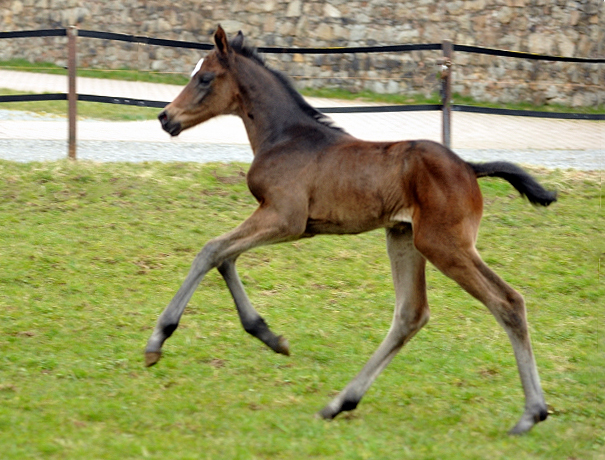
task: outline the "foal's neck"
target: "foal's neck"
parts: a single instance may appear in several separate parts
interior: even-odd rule
[[[308,135],[321,131],[324,137],[334,137],[344,134],[317,121],[304,111],[288,89],[271,70],[262,65],[242,57],[238,62],[237,74],[241,100],[238,114],[242,119],[246,128],[252,149],[255,155],[273,148],[303,135]]]

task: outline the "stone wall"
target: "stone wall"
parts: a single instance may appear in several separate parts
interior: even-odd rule
[[[255,0],[181,0],[176,2],[146,0],[0,0],[0,22],[4,31],[65,27],[71,25],[86,29],[191,41],[207,42],[219,22],[230,34],[242,29],[251,44],[259,46],[308,47],[385,45],[413,43],[440,43],[446,38],[458,43],[548,54],[581,57],[603,57],[605,53],[605,2],[598,0],[419,0],[404,2],[393,0]],[[457,53],[454,57],[454,92],[480,100],[509,102],[523,101],[581,106],[605,103],[605,65],[556,63]],[[377,92],[430,94],[438,89],[437,79],[439,51],[405,53],[325,55],[268,55],[270,66],[284,70],[302,87],[336,86],[354,90],[369,89]],[[79,38],[79,66],[112,69],[124,67],[145,70],[188,73],[200,56],[201,52],[85,38]],[[0,60],[21,57],[33,62],[54,62],[62,66],[66,60],[65,37],[0,40]]]

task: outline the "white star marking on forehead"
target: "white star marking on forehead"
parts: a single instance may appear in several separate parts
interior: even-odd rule
[[[202,65],[204,59],[203,58],[199,60],[191,74],[191,77],[195,76],[200,69]]]

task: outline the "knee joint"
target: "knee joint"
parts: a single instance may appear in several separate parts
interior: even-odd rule
[[[397,316],[397,320],[405,325],[409,329],[412,331],[417,331],[427,324],[430,318],[430,312],[428,306],[425,304],[420,307],[416,306],[414,309],[411,305],[409,306],[404,305],[401,309],[400,313]]]
[[[500,317],[504,325],[516,331],[524,331],[527,329],[526,320],[525,306],[523,297],[515,291],[513,291],[507,295],[506,303],[504,301],[500,307]]]

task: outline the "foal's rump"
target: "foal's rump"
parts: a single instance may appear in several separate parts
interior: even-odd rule
[[[482,163],[467,162],[462,159],[452,151],[444,146],[435,142],[429,141],[410,141],[421,150],[424,156],[429,152],[438,156],[439,160],[432,162],[440,166],[445,165],[450,167],[457,163],[464,163],[471,168],[477,178],[486,177],[499,177],[509,182],[521,195],[526,197],[533,204],[538,205],[547,206],[556,201],[557,197],[556,193],[549,191],[544,188],[528,173],[516,164],[504,161],[497,161]],[[455,175],[456,171],[449,171]]]

